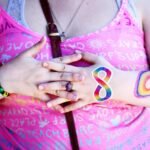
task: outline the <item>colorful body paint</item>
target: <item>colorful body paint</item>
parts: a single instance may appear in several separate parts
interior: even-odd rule
[[[112,73],[110,70],[104,67],[101,67],[97,68],[97,69],[93,71],[93,75],[95,79],[98,83],[99,84],[96,89],[94,93],[95,98],[99,101],[103,101],[106,100],[111,97],[112,93],[112,90],[111,89],[106,82],[108,82],[110,80]],[[105,97],[101,97],[100,94],[100,90],[101,92],[102,88],[104,88],[106,92],[106,93]],[[106,73],[106,75],[104,79],[102,79],[99,77],[99,73],[102,72],[102,71]]]
[[[145,72],[141,72],[138,78],[136,89],[136,95],[139,96],[150,96],[150,83],[149,85],[150,77],[150,72],[148,71],[143,71]]]

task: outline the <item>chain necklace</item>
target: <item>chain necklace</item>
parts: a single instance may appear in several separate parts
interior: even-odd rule
[[[53,17],[54,17],[58,25],[61,30],[60,36],[63,40],[67,37],[66,36],[67,31],[71,25],[73,21],[77,15],[79,11],[85,0],[82,0],[81,2],[73,14],[65,29],[63,29],[55,14],[54,13],[54,12],[51,7]]]

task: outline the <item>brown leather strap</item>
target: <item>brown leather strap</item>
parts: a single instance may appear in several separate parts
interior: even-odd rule
[[[53,21],[51,10],[49,4],[47,0],[40,0],[40,3],[44,14],[48,24],[47,27],[48,27],[47,30],[47,34],[49,35],[51,43],[52,53],[54,58],[62,56],[60,45],[61,39],[58,32],[57,27]],[[73,116],[73,113],[71,112],[67,112],[69,113],[65,113],[65,116],[68,128],[72,150],[79,150],[78,138],[77,137],[76,131],[75,124]],[[65,106],[69,104],[70,103],[67,103],[63,104],[63,106]]]
[[[40,3],[44,14],[47,22],[48,23],[47,28],[47,33],[50,38],[52,50],[52,53],[54,58],[62,56],[61,50],[60,47],[61,38],[57,35],[58,36],[52,36],[59,33],[58,32],[58,31],[56,26],[53,21],[51,10],[49,4],[47,0],[40,0]]]

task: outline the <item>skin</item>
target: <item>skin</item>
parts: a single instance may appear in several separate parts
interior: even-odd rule
[[[45,91],[43,92],[37,88],[39,84],[44,82],[57,81],[63,80],[64,81],[55,84],[55,86],[53,82],[52,85],[51,90],[53,91],[57,89],[58,90],[65,90],[65,87],[67,83],[67,81],[80,81],[82,80],[82,76],[78,73],[75,73],[75,71],[77,72],[77,69],[72,66],[68,66],[64,67],[63,63],[68,63],[76,61],[81,59],[81,55],[77,55],[75,54],[70,57],[66,56],[66,57],[54,59],[51,61],[49,61],[49,66],[52,66],[47,69],[42,65],[43,63],[38,61],[34,58],[42,48],[45,44],[46,40],[43,37],[40,42],[35,45],[18,56],[12,61],[4,65],[0,68],[0,81],[1,85],[5,90],[11,94],[12,93],[16,93],[35,97],[45,101],[49,100],[50,98],[46,93]],[[70,98],[74,98],[74,94],[70,93],[70,94],[64,96]],[[71,74],[70,72],[69,74],[68,70],[72,70]],[[51,70],[55,71],[57,72],[51,72],[53,71]]]
[[[140,106],[150,107],[149,97],[142,97],[140,98],[135,96],[135,90],[137,89],[136,84],[137,86],[137,79],[139,75],[139,72],[128,71],[124,71],[118,70],[112,66],[110,65],[105,65],[109,63],[108,62],[102,58],[100,58],[90,54],[87,54],[83,53],[83,58],[86,60],[90,61],[92,60],[86,58],[93,58],[95,57],[95,60],[104,60],[102,61],[94,62],[93,68],[97,66],[105,66],[109,68],[113,73],[114,74],[110,84],[113,90],[113,95],[112,99],[120,100],[121,101],[127,104],[139,105]],[[78,101],[64,108],[57,104],[59,104],[69,100],[60,98],[56,101],[52,101],[48,103],[48,106],[52,107],[57,110],[63,113],[78,109],[88,104],[94,103],[96,102],[94,98],[93,97],[94,87],[96,87],[96,82],[94,85],[94,83],[91,75],[90,77],[85,75],[85,80],[76,84],[74,84],[74,90],[76,90],[78,97]],[[149,7],[147,6],[148,2],[148,0],[140,0],[135,2],[135,5],[139,20],[140,23],[141,21],[141,26],[143,27],[145,39],[145,43],[146,53],[148,54],[148,58],[149,60],[150,52],[150,27],[149,29],[150,23],[150,17],[147,16],[148,13],[150,13]],[[84,71],[85,74],[89,74],[91,70],[92,66],[88,68],[82,68],[80,72]],[[87,94],[88,89],[89,90],[88,86],[82,86],[87,84],[84,83],[86,81],[87,79],[87,82],[85,83],[89,83],[91,91]],[[121,87],[119,83],[123,82],[121,81],[129,81],[124,83],[124,86]],[[78,89],[82,89],[83,90],[78,90]]]
[[[118,10],[116,3],[114,0],[94,0],[94,4],[93,2],[89,0],[85,0],[81,8],[74,19],[72,23],[68,29],[66,34],[67,38],[68,38],[88,33],[94,31],[103,27],[104,26],[113,19],[116,14]],[[64,29],[65,29],[73,15],[76,10],[81,2],[81,0],[71,1],[73,0],[60,0],[58,6],[58,2],[55,0],[48,0],[55,15],[57,19],[61,25],[62,29],[60,29],[60,27],[58,23],[54,17],[54,22],[56,23],[58,28],[61,33],[63,28]],[[46,32],[45,28],[46,24],[47,24],[40,5],[39,1],[35,0],[29,1],[31,0],[26,0],[25,11],[25,17],[29,26],[32,30],[37,32],[43,35],[44,33],[46,36]],[[91,11],[87,18],[87,12]],[[102,6],[107,6],[107,10]],[[36,9],[34,9],[34,11],[32,6],[36,7]],[[34,16],[30,14],[35,14]],[[90,19],[90,24],[89,21],[89,17]],[[107,14],[106,16],[103,14]]]
[[[100,103],[95,99],[94,94],[93,94],[96,88],[97,84],[97,83],[94,79],[93,81],[92,71],[99,67],[103,67],[108,68],[110,69],[113,75],[111,78],[110,82],[108,83],[112,90],[112,96],[109,98],[112,100],[123,102],[123,103],[128,104],[140,106],[150,107],[150,105],[149,96],[145,97],[142,97],[136,96],[137,84],[137,80],[139,76],[140,71],[122,71],[114,67],[103,58],[94,55],[89,53],[81,53],[84,60],[85,59],[86,60],[94,63],[92,66],[84,68],[80,67],[80,71],[85,73],[84,74],[85,79],[82,81],[77,83],[73,83],[73,90],[77,91],[78,100],[73,102],[69,105],[63,108],[59,105],[69,100],[62,98],[61,98],[48,102],[48,107],[51,107],[63,113],[75,110],[92,103]],[[119,84],[123,82],[123,87]],[[150,76],[150,71],[149,74]],[[90,84],[90,89],[89,87]]]
[[[110,81],[110,85],[113,90],[113,97],[111,97],[115,99],[119,99],[124,103],[150,107],[148,98],[141,98],[140,100],[134,96],[134,91],[137,77],[140,72],[126,72],[118,70],[111,66],[107,61],[100,57],[95,56],[91,54],[84,53],[82,55],[83,59],[94,63],[92,66],[86,68],[78,67],[74,67],[70,65],[66,65],[62,68],[70,68],[67,70],[55,70],[61,72],[67,71],[71,72],[71,67],[73,67],[72,71],[75,70],[75,73],[79,73],[85,79],[79,82],[73,82],[73,89],[77,96],[74,100],[77,100],[70,105],[63,108],[60,105],[60,104],[70,100],[70,96],[68,96],[70,93],[63,91],[64,89],[59,90],[59,89],[51,89],[52,87],[56,87],[62,83],[56,81],[53,85],[48,83],[39,85],[38,89],[43,93],[48,93],[57,94],[60,98],[48,102],[48,106],[53,108],[63,113],[77,109],[88,104],[94,103],[97,101],[93,97],[93,93],[97,84],[93,79],[92,75],[88,76],[95,69],[100,66],[105,66],[109,68],[113,73],[114,78]],[[94,2],[87,0],[84,4],[67,31],[67,38],[76,36],[88,33],[96,30],[101,28],[109,22],[116,14],[118,10],[115,1],[105,0],[95,0]],[[44,20],[44,16],[40,7],[39,3],[35,0],[31,1],[27,0],[26,7],[26,13],[25,11],[27,21],[33,31],[37,31],[42,34],[45,34],[45,30],[46,21]],[[55,15],[61,24],[62,28],[65,29],[74,12],[78,6],[81,1],[77,1],[63,0],[59,2],[58,6],[56,0],[51,0],[50,2],[51,6],[54,11]],[[135,2],[138,14],[139,20],[141,23],[145,32],[145,46],[149,57],[150,41],[150,31],[149,27],[150,23],[150,19],[147,15],[149,12],[148,4],[148,0],[140,0]],[[34,3],[36,8],[38,8],[34,10],[39,10],[35,16],[31,16],[32,12],[31,3]],[[45,62],[43,65],[46,69],[51,70],[52,65],[51,62]],[[0,71],[0,76],[4,76],[9,78],[6,72]],[[127,81],[123,87],[120,87],[119,83],[123,81]],[[9,91],[16,91],[8,86],[6,89],[12,89]],[[4,82],[2,77],[1,81],[3,86],[5,87]],[[56,20],[54,19],[59,28],[60,33],[61,30]],[[86,18],[85,16],[87,15],[86,11],[90,12]],[[124,95],[125,88],[127,91],[126,95]],[[90,92],[88,86],[86,85],[90,85]],[[64,65],[65,62],[60,62]],[[17,86],[16,88],[20,87],[20,85]],[[89,18],[91,19],[89,24]],[[105,5],[107,7],[102,7]],[[68,78],[65,80],[68,81]],[[65,1],[65,5],[63,5]],[[72,79],[72,81],[76,79]],[[39,87],[41,86],[44,88]]]
[[[37,75],[36,74],[29,78],[31,80],[27,81],[26,80],[27,76],[29,77],[31,73],[31,70],[28,70],[27,75],[23,73],[25,68],[21,66],[26,64],[22,62],[21,58],[25,58],[21,56],[15,59],[10,63],[7,64],[0,68],[0,74],[1,78],[0,81],[5,90],[11,93],[25,94],[25,96],[28,92],[28,95],[37,97],[48,100],[47,99],[49,98],[44,94],[43,95],[43,91],[40,94],[40,86],[38,90],[37,90],[35,86],[40,82],[38,81],[34,81],[34,79]],[[35,0],[32,1],[26,0],[25,10],[29,10],[25,11],[25,15],[27,22],[29,26],[33,31],[38,32],[43,35],[46,34],[45,25],[46,27],[46,21],[40,6],[39,1]],[[85,24],[82,29],[81,27],[78,23],[78,21],[86,22],[89,20],[83,20],[85,13],[85,12],[91,5],[88,1],[83,4],[82,10],[81,8],[79,12],[67,33],[67,37],[71,37],[79,35],[90,32],[99,28],[98,22],[101,19],[97,20],[94,16],[94,18],[92,22],[92,26],[90,25]],[[64,29],[66,25],[67,25],[73,14],[79,5],[80,1],[75,1],[73,6],[71,1],[67,0],[67,1],[62,0],[58,6],[56,2],[57,1],[51,0],[53,1],[49,1],[51,5],[54,9],[57,17],[62,23]],[[52,93],[58,96],[76,100],[75,96],[76,94],[74,93],[72,94],[65,91],[61,94],[60,93],[62,92],[56,92],[59,90],[64,90],[64,85],[65,85],[64,81],[55,85],[55,83],[51,83],[50,87],[55,87],[54,89],[50,88],[50,90],[46,91],[44,91],[46,93]],[[95,10],[95,6],[104,4],[108,6],[109,10],[108,15],[109,13],[108,18],[104,17],[103,16],[104,22],[106,22],[112,18],[113,18],[116,12],[117,12],[117,8],[113,0],[110,4],[109,0],[105,1],[101,1],[101,3],[97,0],[95,4],[91,9],[93,13],[91,15],[95,16],[93,10]],[[71,72],[69,76],[62,80],[68,80],[72,81],[76,80],[80,81],[82,77],[82,75],[74,75],[79,77],[77,78],[79,79],[74,79],[74,77]],[[10,78],[10,73],[14,75],[15,77],[16,71],[19,68],[22,72],[20,72],[19,77],[21,76],[22,78],[20,82],[19,78],[12,77],[12,79],[8,79]],[[29,85],[34,83],[34,86],[30,86],[33,88],[25,88],[26,84],[21,82],[23,82],[24,79]],[[72,66],[66,66],[65,68],[69,70],[69,71],[74,70],[74,71],[78,69]],[[0,0],[1,3],[6,9],[7,1],[3,0]],[[38,72],[37,65],[39,64],[35,64],[32,69],[32,72],[34,69],[34,72]],[[69,58],[68,57],[69,61],[68,63],[70,63],[74,61],[70,56]],[[64,5],[60,5],[65,2],[66,3],[65,7],[60,7]],[[34,14],[36,15],[30,15],[33,14],[33,6],[38,9],[34,9]],[[77,59],[81,59],[80,58],[79,56],[75,56],[76,61]],[[102,19],[103,15],[99,16],[97,17]],[[65,70],[54,70],[57,71],[67,71]],[[76,30],[73,30],[74,27],[77,27]],[[52,79],[52,76],[49,76],[50,80]],[[59,86],[63,84],[63,88],[62,89],[62,85],[61,88]],[[28,64],[26,68],[28,69],[29,65],[30,64]],[[64,11],[64,15],[62,15],[62,11]],[[102,12],[105,9],[102,9],[103,7],[101,8]],[[82,17],[78,17],[83,14],[84,14]],[[13,83],[12,84],[13,80],[17,81]],[[105,24],[103,23],[100,25],[102,26]],[[16,63],[17,61],[17,66],[18,68],[16,68]],[[20,90],[23,89],[27,89],[23,91]],[[98,6],[96,10],[99,10]],[[59,61],[61,63],[65,63],[60,61]],[[59,88],[56,90],[57,86]],[[113,14],[113,16],[111,15],[109,14]],[[59,79],[60,81],[60,77],[59,75]],[[54,63],[53,65],[50,66],[54,66]],[[45,79],[42,80],[45,81]],[[113,5],[114,7],[111,6]],[[63,59],[58,59],[61,60]]]

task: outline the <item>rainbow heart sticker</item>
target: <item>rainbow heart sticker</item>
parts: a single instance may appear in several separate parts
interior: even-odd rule
[[[137,86],[137,93],[135,93],[139,96],[150,96],[150,84],[149,83],[150,79],[150,75],[149,71],[144,71],[140,73],[139,77],[137,83],[138,81]]]

